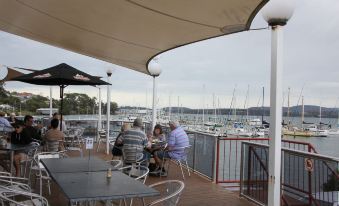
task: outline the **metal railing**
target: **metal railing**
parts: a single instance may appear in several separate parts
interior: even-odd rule
[[[269,144],[269,138],[248,138],[229,137],[225,138],[218,138],[217,142],[216,167],[216,183],[240,183],[240,177],[241,147],[241,143],[245,141],[265,144]],[[316,153],[316,151],[312,144],[304,142],[295,141],[287,140],[282,140],[282,147],[303,151],[307,151]]]
[[[282,199],[283,205],[294,205],[327,206],[338,205],[339,181],[338,171],[339,165],[339,159],[310,152],[286,148],[282,148],[282,153],[281,188]],[[268,145],[247,142],[243,142],[241,149],[242,158],[241,165],[241,176],[240,195],[245,197],[261,205],[267,205],[268,186],[268,164],[269,160],[268,153]]]
[[[216,172],[216,183],[240,183],[240,171],[241,151],[241,143],[244,141],[256,142],[261,143],[268,143],[269,138],[219,138],[217,139]]]

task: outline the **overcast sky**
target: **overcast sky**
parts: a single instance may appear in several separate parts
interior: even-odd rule
[[[161,107],[168,106],[171,99],[171,106],[177,106],[179,96],[179,104],[191,108],[201,108],[205,102],[205,107],[212,107],[212,95],[216,94],[216,105],[223,107],[229,107],[232,99],[232,93],[235,87],[236,106],[243,109],[248,85],[249,85],[249,107],[261,105],[261,99],[262,87],[265,86],[265,106],[269,105],[270,49],[270,30],[261,30],[259,31],[248,31],[205,41],[184,47],[162,54],[160,61],[163,71],[159,79],[158,102]],[[284,94],[284,104],[287,105],[287,88],[291,87],[291,105],[297,105],[302,88],[304,88],[302,94],[305,98],[305,104],[313,104],[334,107],[339,96],[339,19],[337,15],[339,8],[339,0],[299,0],[293,17],[284,28],[284,70],[283,74]],[[93,75],[105,76],[105,72],[108,67],[114,67],[112,91],[112,101],[116,101],[120,105],[143,106],[151,107],[152,89],[152,78],[144,74],[71,52],[29,40],[6,33],[0,31],[0,64],[11,66],[42,69],[64,62]],[[8,90],[24,91],[49,96],[49,88],[42,86],[33,86],[28,84],[12,82],[5,85]],[[64,92],[82,92],[94,96],[98,96],[98,89],[91,87],[69,86]],[[252,28],[267,27],[259,12],[252,24]],[[53,88],[53,97],[58,98],[59,91],[57,87]],[[104,100],[106,95],[106,89],[102,89]]]

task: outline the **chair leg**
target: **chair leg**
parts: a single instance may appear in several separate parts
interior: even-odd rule
[[[187,160],[185,160],[187,171],[188,169],[188,174],[190,177],[190,169],[189,169]]]
[[[96,149],[98,153],[99,149],[101,143],[101,139],[100,138],[98,142],[97,149]]]
[[[180,160],[177,160],[178,163],[181,170],[182,175],[183,179],[184,181],[185,179],[184,172],[183,171],[182,164]]]

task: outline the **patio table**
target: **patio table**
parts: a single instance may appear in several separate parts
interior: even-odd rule
[[[51,176],[54,180],[60,187],[70,202],[70,204],[83,201],[113,200],[118,200],[126,198],[139,198],[159,195],[158,191],[145,185],[142,183],[126,175],[119,171],[112,171],[112,178],[107,178],[107,171],[99,171],[97,172],[90,172],[68,173],[52,173]]]
[[[49,159],[43,159],[41,160],[51,177],[59,186],[65,195],[69,200],[70,205],[75,203],[84,201],[115,200],[131,198],[138,198],[156,196],[160,194],[157,190],[151,188],[119,171],[113,170],[111,178],[107,178],[107,167],[111,168],[113,167],[101,159],[93,157],[90,169],[86,171],[86,162],[79,158]],[[71,165],[72,161],[74,164]]]
[[[96,157],[84,158],[78,157],[74,157],[76,158],[47,159],[41,159],[42,163],[49,173],[67,173],[84,172],[105,171],[107,171],[110,167],[113,171],[115,169],[112,165],[101,159]]]

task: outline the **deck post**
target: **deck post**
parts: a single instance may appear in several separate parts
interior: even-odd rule
[[[281,173],[281,138],[282,106],[282,77],[283,63],[282,59],[283,49],[283,33],[282,26],[278,25],[270,27],[272,28],[271,47],[271,69],[270,92],[270,126],[269,135],[270,139],[269,150],[269,168],[268,191],[268,206],[279,206],[280,204]]]
[[[110,126],[110,109],[111,93],[111,78],[112,72],[113,71],[109,70],[107,72],[107,83],[108,81],[109,85],[107,85],[107,114],[106,131],[106,154],[109,154],[109,142]]]

